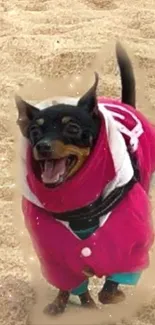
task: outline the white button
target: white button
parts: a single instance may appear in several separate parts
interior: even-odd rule
[[[92,253],[91,249],[88,247],[86,247],[81,250],[81,254],[85,257],[89,257]]]

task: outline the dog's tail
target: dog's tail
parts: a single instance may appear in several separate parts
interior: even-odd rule
[[[119,67],[121,77],[122,89],[122,99],[121,99],[123,103],[130,105],[135,108],[136,108],[136,95],[135,82],[135,78],[132,65],[127,53],[120,43],[118,42],[117,41],[116,48],[116,52],[117,60]]]

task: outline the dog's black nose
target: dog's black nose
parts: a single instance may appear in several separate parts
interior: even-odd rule
[[[51,150],[51,144],[47,141],[43,141],[39,142],[36,146],[37,151],[41,154],[45,154],[50,152]]]

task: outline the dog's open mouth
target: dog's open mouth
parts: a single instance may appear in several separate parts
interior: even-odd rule
[[[43,183],[49,186],[55,186],[65,181],[73,167],[75,166],[77,159],[75,156],[71,155],[70,156],[58,159],[45,160],[41,160],[40,162],[41,172],[41,178]]]
[[[48,187],[54,187],[58,186],[66,181],[70,178],[73,177],[76,172],[78,172],[90,153],[90,148],[88,147],[80,148],[73,145],[66,145],[60,141],[56,141],[49,145],[43,143],[43,148],[42,152],[35,147],[33,149],[33,160],[32,158],[33,168],[34,172],[37,178],[42,181],[43,184]]]

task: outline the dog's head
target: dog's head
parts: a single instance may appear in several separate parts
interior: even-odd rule
[[[24,137],[28,139],[32,148],[34,164],[34,170],[45,185],[52,187],[58,186],[74,175],[82,166],[89,155],[97,137],[100,123],[97,114],[97,100],[96,93],[98,82],[98,75],[96,72],[94,84],[85,95],[80,98],[76,106],[65,104],[57,104],[41,110],[25,102],[18,96],[16,96],[16,104],[18,111],[18,118],[17,122]]]

